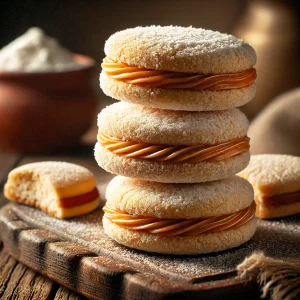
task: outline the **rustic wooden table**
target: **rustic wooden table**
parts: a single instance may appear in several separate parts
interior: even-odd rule
[[[204,256],[200,258],[194,257],[177,257],[149,254],[131,250],[119,245],[113,245],[113,241],[106,239],[101,226],[92,227],[97,231],[97,243],[92,245],[94,231],[90,238],[72,231],[72,225],[66,233],[62,229],[67,225],[61,220],[54,224],[49,222],[50,217],[35,209],[24,206],[11,205],[1,210],[2,222],[4,213],[13,206],[12,212],[17,214],[22,219],[16,219],[10,212],[5,224],[14,223],[12,227],[1,227],[0,236],[0,299],[86,299],[86,298],[62,286],[58,282],[75,290],[98,299],[120,299],[120,294],[122,299],[171,299],[198,299],[215,299],[215,295],[220,299],[252,299],[259,299],[259,288],[255,278],[248,278],[244,279],[236,278],[235,265],[256,250],[265,252],[272,257],[278,257],[278,254],[287,259],[294,259],[299,257],[299,217],[285,219],[284,223],[277,221],[271,222],[261,221],[256,234],[248,243],[231,251]],[[51,155],[31,156],[18,154],[0,153],[0,209],[8,202],[3,195],[3,186],[6,182],[9,171],[16,167],[30,162],[54,160],[72,162],[87,167],[96,175],[99,184],[107,182],[111,177],[98,166],[93,156],[93,145],[76,147],[76,151]],[[36,227],[42,229],[44,238],[50,232],[61,235],[55,237],[55,241],[64,241],[52,248],[53,233],[48,241],[48,252],[42,247],[36,247],[36,243],[44,243],[40,235],[37,240],[32,236],[37,237]],[[56,282],[30,269],[10,256],[6,250],[29,266],[35,261],[33,268],[55,280]],[[76,243],[82,248],[72,251],[62,252],[65,242]],[[68,268],[68,264],[73,266],[73,259],[77,262],[78,255],[82,260],[82,264],[75,276],[72,268]],[[49,259],[53,264],[49,268],[45,268],[44,260]],[[74,228],[81,225],[78,220],[74,224]],[[62,271],[63,276],[57,272],[58,265]],[[81,283],[77,285],[77,281],[73,278],[81,278]],[[59,279],[53,275],[53,271],[59,275]],[[21,248],[23,255],[17,255]],[[30,227],[23,223],[27,220]],[[22,230],[28,233],[22,236]],[[225,261],[227,268],[224,272]],[[93,226],[93,219],[89,224]],[[208,267],[215,267],[211,271]],[[5,228],[9,234],[5,234]]]
[[[3,246],[3,244],[0,240],[0,299],[56,299],[88,299],[83,296],[76,293],[54,282],[50,279],[44,276],[39,274],[17,261],[8,254]],[[72,153],[63,153],[54,155],[36,156],[29,156],[18,154],[13,154],[0,152],[0,208],[8,202],[3,195],[3,186],[6,181],[9,171],[14,168],[25,163],[37,161],[50,160],[59,160],[77,163],[88,167],[99,176],[103,173],[97,165],[93,157],[93,146],[82,146]]]

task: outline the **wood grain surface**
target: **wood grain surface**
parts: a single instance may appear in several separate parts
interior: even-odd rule
[[[13,299],[18,300],[40,300],[44,299],[65,300],[84,300],[86,298],[63,287],[44,276],[37,273],[31,269],[20,263],[12,257],[3,248],[1,244],[0,246],[0,299],[5,300]]]
[[[255,250],[261,250],[270,256],[293,260],[300,259],[299,232],[300,217],[293,217],[275,221],[260,221],[258,231],[252,240],[244,245],[234,249],[215,254],[194,256],[174,256],[154,254],[129,249],[118,244],[109,239],[103,232],[100,209],[90,214],[69,220],[61,220],[55,219],[34,208],[18,205],[9,204],[1,210],[0,221],[2,238],[8,252],[16,258],[30,267],[66,287],[93,299],[226,299],[253,299],[258,298],[259,293],[254,277],[244,280],[236,278],[235,265]]]
[[[214,254],[186,256],[173,256],[148,253],[127,248],[114,242],[104,234],[101,221],[102,213],[101,209],[87,215],[67,220],[61,220],[50,217],[37,209],[20,205],[8,204],[0,210],[0,237],[3,241],[4,249],[0,253],[0,299],[66,299],[83,299],[87,297],[93,299],[228,299],[259,299],[259,291],[255,278],[237,279],[235,266],[254,251],[262,251],[268,256],[290,260],[300,260],[300,216],[268,221],[260,221],[258,231],[250,242],[234,249]],[[112,177],[98,167],[91,154],[91,148],[72,156],[61,154],[54,156],[0,156],[0,163],[4,164],[0,177],[0,186],[3,186],[9,170],[14,167],[30,162],[52,160],[67,161],[87,167],[96,174],[100,186]],[[1,193],[0,205],[6,202]],[[15,259],[22,262],[31,269],[19,263]],[[78,292],[84,296],[80,296],[70,290]]]
[[[6,249],[11,255],[31,268],[64,286],[80,293],[92,299],[201,299],[223,299],[227,297],[231,299],[255,299],[258,295],[258,288],[254,280],[243,280],[233,278],[236,274],[232,271],[229,279],[227,273],[223,276],[211,278],[210,276],[200,283],[199,278],[190,276],[178,276],[176,279],[156,271],[154,266],[149,266],[141,272],[137,266],[123,262],[124,260],[107,255],[107,249],[98,248],[97,254],[78,242],[71,241],[43,229],[38,229],[22,219],[18,214],[22,211],[27,214],[28,207],[8,204],[1,211],[0,221],[1,235]],[[245,290],[249,298],[245,298]]]

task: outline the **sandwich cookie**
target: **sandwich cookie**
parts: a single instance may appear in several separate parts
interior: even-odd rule
[[[237,109],[212,112],[190,112],[172,111],[148,108],[123,102],[119,102],[104,109],[98,116],[98,142],[95,148],[95,157],[99,165],[107,171],[119,175],[152,181],[172,183],[186,183],[201,182],[222,179],[235,174],[245,168],[249,160],[249,140],[247,136],[248,121],[244,114]]]
[[[220,251],[237,246],[249,240],[253,235],[256,229],[255,204],[253,200],[253,189],[247,181],[235,176],[218,181],[212,182],[189,184],[172,184],[152,182],[118,176],[109,183],[106,193],[107,202],[104,209],[103,225],[106,233],[113,239],[119,243],[132,248],[153,252],[171,254],[199,254]]]
[[[36,207],[53,216],[59,218],[68,218],[80,215],[85,214],[97,208],[99,204],[99,194],[97,189],[95,176],[87,169],[81,166],[69,163],[49,161],[50,162],[39,162],[24,165],[13,170],[9,173],[7,182],[4,188],[4,195],[9,199],[19,203]]]
[[[187,27],[169,26],[165,27],[155,26],[149,27],[138,27],[121,31],[114,34],[106,41],[105,48],[106,57],[102,64],[102,71],[100,77],[100,85],[105,94],[116,99],[155,108],[191,111],[202,111],[223,110],[243,105],[253,99],[256,91],[255,81],[257,73],[253,67],[256,62],[256,55],[254,49],[248,44],[241,40],[229,35],[209,30]]]
[[[263,219],[282,217],[300,213],[300,157],[285,155],[277,155],[267,154],[265,155],[253,155],[247,168],[242,171],[238,175],[248,180],[253,186],[255,194],[255,201],[257,205],[256,216]]]

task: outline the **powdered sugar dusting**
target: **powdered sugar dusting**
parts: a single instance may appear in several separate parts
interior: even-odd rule
[[[189,48],[190,47],[194,48],[194,52],[203,53],[207,53],[216,51],[216,49],[220,51],[226,48],[237,48],[246,43],[242,40],[238,39],[233,36],[215,31],[198,28],[174,26],[151,26],[147,27],[138,27],[117,32],[110,37],[113,38],[122,35],[126,35],[130,39],[139,39],[145,41],[147,41],[152,44],[154,48],[159,40],[163,51],[172,51],[176,48],[176,55],[179,56],[191,55]],[[174,54],[173,58],[175,58]]]
[[[101,220],[103,215],[100,209],[89,214],[68,220],[55,219],[36,209],[29,207],[16,205],[13,209],[22,219],[37,227],[44,229],[59,236],[64,239],[76,242],[87,247],[89,250],[98,254],[108,256],[118,262],[124,264],[141,272],[153,273],[166,276],[173,279],[188,281],[202,278],[206,276],[229,272],[235,270],[237,264],[241,262],[254,251],[262,251],[267,255],[275,258],[288,259],[300,259],[300,248],[299,244],[300,234],[300,216],[296,216],[287,218],[270,221],[259,221],[257,232],[251,240],[245,244],[233,249],[216,253],[203,255],[183,256],[177,256],[154,254],[127,248],[114,242],[104,233]]]
[[[248,167],[238,174],[238,175],[247,179],[254,187],[256,196],[271,196],[288,193],[296,192],[300,190],[300,157],[288,155],[272,154],[263,154],[261,155],[252,155]]]
[[[77,183],[84,181],[92,180],[96,185],[96,179],[92,172],[85,168],[81,166],[74,164],[65,162],[53,161],[47,161],[43,162],[39,162],[27,164],[14,169],[10,172],[9,176],[20,173],[33,173],[37,176],[52,183],[54,185],[61,188],[71,186]]]
[[[229,214],[236,212],[250,206],[253,200],[253,190],[250,184],[245,180],[237,176],[233,176],[222,180],[202,183],[186,184],[173,184],[145,181],[128,177],[116,176],[109,184],[106,191],[106,196],[108,205],[126,212],[132,215],[145,216],[163,218],[204,218]]]
[[[205,112],[191,112],[181,111],[163,110],[144,107],[140,105],[136,105],[123,102],[118,102],[106,107],[98,116],[98,127],[104,133],[110,136],[125,140],[172,145],[212,145],[228,141],[236,138],[246,136],[249,124],[245,115],[239,109],[233,109],[221,111]]]
[[[190,27],[168,26],[164,27],[158,26],[152,26],[148,27],[139,27],[128,29],[115,33],[108,39],[105,45],[105,54],[112,59],[131,65],[143,66],[152,69],[189,72],[210,73],[226,73],[239,71],[249,68],[254,65],[256,61],[256,57],[254,49],[248,44],[241,40],[229,35],[214,31]]]

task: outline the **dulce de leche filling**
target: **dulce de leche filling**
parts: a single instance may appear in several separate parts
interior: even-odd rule
[[[121,227],[133,230],[145,232],[145,233],[156,234],[163,236],[192,236],[202,234],[213,233],[235,228],[241,226],[249,221],[254,217],[255,211],[255,201],[250,206],[238,212],[232,214],[216,217],[212,217],[204,219],[203,218],[183,219],[162,219],[150,217],[138,216],[134,216],[106,205],[103,209],[105,213],[104,216],[106,218],[111,222],[116,224]]]
[[[60,200],[60,206],[64,208],[68,208],[77,206],[82,205],[86,203],[91,202],[95,200],[99,197],[99,193],[97,188],[96,188],[89,192],[78,196],[61,199]]]
[[[299,202],[300,204],[300,191],[295,192],[289,193],[278,195],[277,195],[270,197],[262,196],[264,197],[259,197],[257,201],[256,199],[257,204],[261,204],[264,206],[278,206],[296,203]]]
[[[174,89],[211,90],[224,90],[242,88],[247,86],[254,82],[256,78],[256,70],[252,68],[241,72],[224,74],[210,75],[166,71],[152,70],[128,65],[124,63],[116,62],[107,57],[105,57],[101,65],[104,72],[110,77],[116,80],[141,86],[152,87],[157,87]]]
[[[153,144],[130,141],[123,141],[119,139],[111,137],[101,132],[98,135],[98,140],[104,148],[114,153],[128,158],[132,158],[155,161],[158,162],[183,162],[194,163],[202,161],[220,161],[239,154],[248,151],[249,147],[249,139],[247,136],[235,139],[228,142],[222,143],[216,145],[202,146],[197,145],[189,146],[172,146],[160,144]]]

